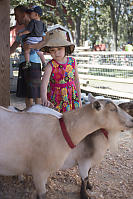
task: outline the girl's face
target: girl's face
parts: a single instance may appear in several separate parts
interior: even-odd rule
[[[52,58],[56,60],[57,61],[63,61],[65,56],[65,47],[56,47],[54,48],[50,48],[49,51],[50,55],[51,53]]]

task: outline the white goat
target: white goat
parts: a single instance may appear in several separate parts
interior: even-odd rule
[[[72,167],[76,165],[78,165],[79,172],[82,180],[80,195],[80,199],[88,199],[88,194],[86,189],[90,189],[92,188],[89,182],[89,173],[92,167],[96,165],[102,161],[107,150],[108,149],[110,148],[114,150],[115,149],[121,133],[118,129],[112,131],[112,127],[108,132],[106,132],[102,129],[98,130],[91,134],[87,136],[72,150],[67,158],[64,163],[64,164],[61,169],[67,169]],[[39,105],[36,105],[29,108],[28,112],[36,112],[44,114],[50,114],[54,115],[59,118],[62,117],[62,114],[58,112],[43,106],[43,107]],[[93,103],[96,99],[90,95],[89,96],[89,101]],[[125,107],[123,104],[119,106]]]
[[[34,183],[36,187],[38,195],[37,198],[42,199],[46,199],[46,190],[45,185],[49,176],[52,172],[56,171],[61,168],[64,162],[69,154],[71,150],[62,133],[59,120],[58,118],[52,115],[45,114],[31,113],[17,113],[13,112],[1,107],[0,110],[0,125],[1,129],[0,134],[0,175],[10,175],[31,174],[33,177]],[[84,107],[71,111],[63,113],[63,118],[70,136],[74,144],[76,145],[89,134],[101,128],[103,128],[110,132],[117,131],[122,131],[129,128],[133,128],[133,118],[113,103],[113,102],[102,99],[104,100],[97,100],[90,104],[84,106]]]

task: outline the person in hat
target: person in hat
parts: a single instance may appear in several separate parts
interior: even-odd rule
[[[51,31],[46,34],[44,47],[40,49],[45,52],[50,53],[53,59],[49,61],[45,69],[45,72],[42,79],[41,88],[41,93],[42,105],[50,107],[54,107],[60,112],[70,111],[71,110],[81,106],[81,96],[80,85],[78,75],[77,65],[74,58],[67,56],[73,53],[75,46],[75,45],[67,40],[65,32],[57,29],[56,29],[52,31]]]
[[[41,42],[45,32],[47,31],[46,26],[40,19],[40,18],[42,15],[42,10],[40,6],[33,6],[32,8],[27,10],[27,14],[28,12],[30,15],[31,20],[26,28],[23,32],[19,32],[18,36],[20,36],[27,35],[25,39],[25,42],[28,44],[35,44]],[[31,66],[30,59],[30,49],[26,49],[24,52],[26,63],[25,69]],[[42,62],[43,68],[45,67],[45,60],[44,55],[41,51],[37,50],[37,54],[38,54]]]

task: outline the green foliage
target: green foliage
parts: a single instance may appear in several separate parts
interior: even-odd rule
[[[11,0],[10,3],[11,7],[13,7],[13,8],[18,5],[21,4],[27,4],[29,2],[26,0]]]
[[[95,43],[99,42],[109,44],[109,45],[114,42],[119,46],[123,44],[133,40],[133,24],[132,20],[133,14],[133,4],[131,0],[92,0],[57,0],[57,7],[52,9],[45,5],[45,0],[34,0],[34,4],[40,5],[44,12],[43,19],[47,21],[49,25],[58,23],[63,25],[76,32],[77,37],[76,41],[82,45],[85,40],[89,40],[90,44],[94,45]],[[33,1],[29,0],[11,0],[11,7],[14,7],[19,4],[26,4],[28,7]]]

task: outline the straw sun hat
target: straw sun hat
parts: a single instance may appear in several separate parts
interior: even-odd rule
[[[44,52],[48,52],[49,54],[49,48],[52,47],[65,47],[66,49],[66,54],[70,54],[74,51],[75,45],[67,40],[66,33],[66,32],[56,29],[51,31],[50,31],[46,33],[45,42],[44,46],[40,49],[40,50]]]

